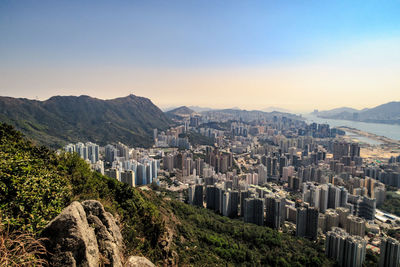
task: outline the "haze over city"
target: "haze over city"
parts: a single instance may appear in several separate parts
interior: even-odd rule
[[[1,95],[44,100],[54,95],[79,95],[84,94],[104,99],[109,99],[130,94],[148,97],[161,108],[185,105],[193,105],[217,108],[263,109],[273,105],[296,112],[302,112],[347,106],[360,109],[400,99],[399,81],[400,59],[400,8],[397,1],[376,2],[372,1],[308,1],[304,3],[294,3],[267,1],[222,1],[217,3],[213,1],[150,1],[142,2],[118,1],[118,4],[102,1],[91,3],[41,1],[1,1],[0,6],[0,81]]]

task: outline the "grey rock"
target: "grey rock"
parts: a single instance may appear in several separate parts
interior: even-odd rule
[[[50,256],[49,260],[52,266],[68,266],[97,267],[99,264],[99,251],[94,229],[88,225],[86,214],[81,204],[75,201],[66,208],[54,219],[46,226],[42,233],[43,237],[47,238],[45,244]]]
[[[94,227],[96,235],[100,253],[102,255],[103,265],[108,266],[116,266],[114,267],[122,266],[121,257],[121,252],[119,248],[122,248],[123,244],[122,234],[121,236],[120,230],[115,221],[112,215],[104,210],[104,208],[100,202],[94,200],[82,201],[82,205],[85,209],[89,224]]]
[[[76,201],[72,203],[59,214],[56,218],[51,221],[42,232],[42,236],[47,239],[45,243],[46,247],[49,252],[49,261],[51,266],[69,266],[73,267],[78,266],[86,267],[109,266],[113,266],[118,267],[123,266],[121,262],[123,246],[123,240],[119,227],[116,223],[114,217],[109,213],[105,211],[103,206],[100,202],[93,200],[89,200],[81,203]]]
[[[155,265],[150,261],[147,258],[138,256],[130,256],[127,261],[125,265],[125,267],[155,267]]]

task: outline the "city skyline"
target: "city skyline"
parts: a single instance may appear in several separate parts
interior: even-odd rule
[[[248,266],[332,266],[351,267],[400,265],[400,0],[378,1],[366,0],[309,1],[237,0],[147,0],[84,1],[68,0],[1,0],[0,8],[0,266]]]
[[[86,95],[106,99],[133,94],[150,98],[157,105],[162,108],[184,105],[192,105],[216,108],[238,107],[244,109],[261,109],[274,106],[297,112],[328,109],[346,106],[359,109],[373,107],[387,102],[400,100],[400,82],[398,78],[400,66],[400,19],[397,15],[400,10],[400,5],[395,1],[380,3],[361,1],[326,3],[314,1],[306,3],[243,2],[175,1],[167,3],[152,1],[144,3],[119,1],[117,5],[100,1],[81,4],[73,2],[23,2],[3,1],[0,5],[0,31],[3,41],[0,45],[0,81],[1,95],[44,100],[54,95]]]

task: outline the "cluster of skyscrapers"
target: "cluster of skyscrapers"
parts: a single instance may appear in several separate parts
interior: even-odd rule
[[[82,159],[87,160],[91,163],[94,164],[99,161],[99,146],[96,144],[90,142],[84,143],[79,142],[75,144],[69,144],[64,147],[64,151],[71,153],[75,153],[74,152],[79,154]]]
[[[76,152],[84,159],[91,163],[92,168],[106,175],[124,183],[134,186],[150,184],[157,179],[158,171],[160,168],[160,161],[147,156],[143,156],[131,149],[127,146],[119,142],[114,145],[109,144],[104,147],[104,161],[100,160],[100,149],[99,145],[89,142],[84,144],[80,142],[76,144],[70,144],[64,147],[64,151],[72,153]]]
[[[303,121],[283,116],[268,116],[255,112],[211,112],[206,112],[200,117],[183,119],[183,125],[172,128],[164,134],[177,137],[188,131],[193,131],[212,138],[216,143],[212,146],[195,146],[188,150],[174,150],[163,157],[163,168],[168,176],[174,175],[181,189],[188,186],[189,203],[201,207],[205,207],[227,217],[243,217],[243,221],[280,230],[283,224],[290,229],[295,229],[296,236],[303,237],[313,240],[325,236],[330,243],[341,244],[340,247],[328,245],[327,255],[338,260],[340,266],[360,266],[364,261],[366,248],[363,239],[367,234],[373,237],[368,242],[372,249],[379,249],[379,235],[383,233],[382,229],[392,229],[397,226],[394,218],[383,215],[375,208],[384,202],[386,195],[386,185],[400,187],[399,160],[392,158],[388,164],[369,164],[367,159],[361,158],[361,149],[363,145],[341,137],[346,132],[331,128],[326,124],[307,124]],[[166,139],[155,133],[155,139]],[[386,222],[387,218],[393,221],[392,225]]]

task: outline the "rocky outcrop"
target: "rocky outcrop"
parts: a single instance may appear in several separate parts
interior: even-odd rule
[[[100,265],[105,266],[122,266],[122,252],[123,242],[120,230],[112,215],[104,210],[104,208],[100,202],[92,200],[88,200],[81,203],[75,201],[66,208],[54,219],[50,222],[42,232],[42,236],[47,239],[45,243],[49,253],[49,261],[51,266],[73,266],[96,267]]]
[[[99,265],[99,253],[97,241],[94,229],[89,226],[84,208],[79,202],[74,202],[62,211],[63,212],[50,222],[42,232],[43,237],[47,238],[45,243],[46,247],[49,252],[49,261],[51,266],[77,266],[94,267]]]
[[[145,257],[135,256],[130,256],[126,262],[125,267],[155,267],[155,265],[146,258]]]
[[[101,203],[97,201],[90,200],[82,202],[82,205],[86,213],[88,223],[94,228],[100,254],[102,255],[102,259],[104,260],[103,264],[114,266],[121,266],[121,257],[122,255],[119,249],[123,247],[123,241],[119,226],[118,227],[111,213],[105,212],[105,211]]]

